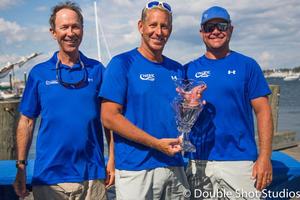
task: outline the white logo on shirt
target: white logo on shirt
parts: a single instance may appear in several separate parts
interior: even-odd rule
[[[154,81],[155,79],[155,75],[153,74],[140,74],[140,79],[143,80],[150,81]]]
[[[210,71],[203,71],[199,72],[196,72],[195,75],[196,78],[205,77],[209,77],[210,75]]]
[[[46,80],[45,84],[48,85],[58,84],[58,81],[56,80]]]
[[[177,76],[175,75],[176,76],[171,76],[171,78],[174,82],[175,81],[177,80]]]
[[[235,75],[236,74],[236,70],[228,70],[228,74],[231,75],[229,74],[234,74]]]

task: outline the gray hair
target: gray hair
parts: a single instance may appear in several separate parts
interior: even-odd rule
[[[65,1],[67,2],[62,2],[58,4],[51,9],[51,15],[49,19],[50,28],[55,29],[55,25],[56,13],[61,10],[64,9],[68,9],[72,10],[77,13],[78,16],[81,24],[83,27],[83,16],[81,12],[82,12],[81,7],[80,9],[79,5],[74,2],[70,1]]]

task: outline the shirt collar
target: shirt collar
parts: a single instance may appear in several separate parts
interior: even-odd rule
[[[56,65],[58,58],[57,53],[58,55],[58,51],[56,51],[50,59],[50,61],[52,64],[51,70],[52,69],[56,70],[54,69],[56,69]],[[80,55],[80,58],[84,65],[84,67],[88,67],[89,66],[88,59],[83,53],[79,51]],[[76,68],[80,68],[81,66],[78,60],[78,64],[77,62],[72,68],[74,67],[74,69]],[[62,64],[61,65],[60,67],[66,68],[68,67]]]

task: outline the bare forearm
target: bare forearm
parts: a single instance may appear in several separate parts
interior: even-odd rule
[[[108,147],[108,150],[109,158],[114,158],[114,144],[113,135],[112,131],[106,128],[104,128],[105,135]]]
[[[181,147],[179,146],[179,142],[180,142],[178,138],[164,138],[158,139],[152,136],[136,126],[127,119],[122,115],[122,109],[123,109],[122,105],[109,101],[103,100],[101,106],[101,118],[104,126],[108,129],[112,130],[117,134],[127,139],[135,142],[158,150],[170,156],[174,156],[177,153],[181,151]]]
[[[272,148],[273,128],[273,123],[272,119],[271,110],[269,109],[265,110],[264,110],[257,113],[257,125],[259,141],[259,156],[262,157],[270,158],[271,156]]]
[[[28,152],[31,145],[32,141],[33,134],[34,120],[22,115],[21,116],[18,125],[16,133],[16,137],[17,143],[16,141],[17,147],[17,159],[20,160],[26,160],[27,158]]]
[[[104,126],[107,128],[112,130],[121,136],[125,138],[144,145],[150,147],[155,147],[156,144],[158,144],[158,139],[150,135],[137,127],[124,117],[122,114],[117,113],[112,116],[102,118]]]

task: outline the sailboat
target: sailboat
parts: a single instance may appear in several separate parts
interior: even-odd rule
[[[14,69],[17,65],[19,68],[21,67],[27,62],[36,57],[40,55],[42,53],[32,53],[31,55],[23,57],[18,61],[13,63],[8,62],[6,65],[0,68],[0,79],[4,78],[9,74],[10,74],[10,81],[8,82],[0,82],[0,99],[7,99],[11,98],[20,97],[22,94],[23,87],[22,84],[16,84],[14,81]],[[12,71],[12,74],[9,73],[11,73]]]
[[[8,99],[17,97],[16,94],[16,93],[9,92],[4,90],[3,90],[1,91],[0,92],[0,99],[3,100],[4,99]]]
[[[14,69],[15,66],[21,67],[22,66],[27,62],[32,59],[36,57],[42,53],[32,53],[31,55],[24,57],[22,57],[19,61],[12,63],[8,62],[4,67],[0,68],[0,78],[3,78],[8,75],[10,71]]]
[[[294,81],[299,79],[299,74],[290,74],[292,75],[287,75],[286,78],[285,76],[283,80],[286,81]]]

